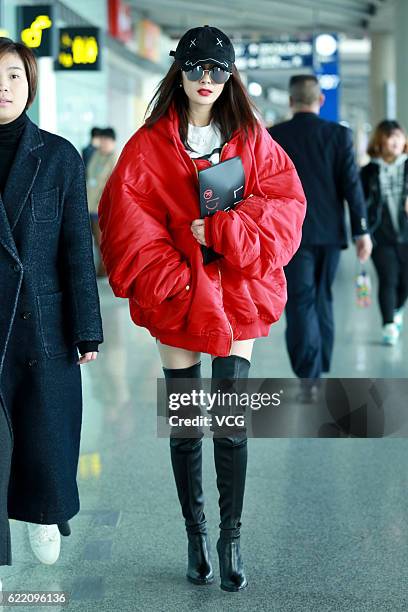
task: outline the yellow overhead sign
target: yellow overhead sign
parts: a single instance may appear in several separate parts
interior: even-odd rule
[[[45,56],[54,56],[53,49],[51,32],[53,31],[54,19],[54,6],[50,4],[48,5],[26,5],[17,7],[17,25],[21,41],[28,47],[32,49],[38,57]]]
[[[61,69],[86,70],[98,70],[100,67],[100,55],[99,28],[77,27],[79,28],[64,28],[60,29],[59,42],[60,47],[57,66]]]
[[[46,15],[39,15],[32,23],[30,27],[25,29],[21,32],[21,39],[26,46],[32,48],[37,48],[41,45],[42,37],[43,30],[50,28],[52,26],[52,22],[50,18]]]

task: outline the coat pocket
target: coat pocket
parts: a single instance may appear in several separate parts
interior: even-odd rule
[[[64,314],[63,293],[60,292],[56,293],[37,296],[37,303],[39,315],[40,329],[43,344],[46,355],[50,358],[54,358],[68,353],[71,349],[71,344],[68,339],[67,324]]]
[[[58,187],[45,192],[31,194],[31,202],[33,218],[35,222],[46,222],[55,221],[58,217],[58,205],[59,197],[58,199],[59,192]]]
[[[142,309],[140,313],[140,324],[148,328],[153,328],[158,330],[171,332],[181,330],[185,325],[191,305],[191,290],[184,289],[172,297],[166,299],[156,307],[147,309]]]
[[[286,279],[281,268],[274,271],[270,276],[267,282],[256,281],[252,289],[253,297],[253,301],[261,318],[267,321],[273,322],[279,319],[284,309],[287,299],[287,290]]]

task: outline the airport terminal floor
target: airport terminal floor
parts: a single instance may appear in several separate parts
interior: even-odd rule
[[[71,521],[72,535],[63,539],[60,560],[53,566],[42,565],[33,558],[24,524],[12,520],[13,566],[0,568],[4,590],[62,590],[71,592],[70,610],[108,612],[212,611],[293,611],[395,612],[408,609],[407,473],[408,447],[404,438],[370,439],[249,439],[249,458],[242,531],[242,549],[250,588],[241,593],[226,593],[220,589],[218,575],[213,585],[197,587],[186,581],[186,537],[171,470],[168,439],[156,437],[156,378],[162,375],[154,341],[146,331],[131,325],[126,300],[115,299],[106,280],[99,282],[105,337],[98,361],[82,368],[84,387],[84,420],[79,476],[82,511]],[[406,364],[403,351],[408,341],[407,328],[396,347],[380,345],[381,321],[375,300],[369,309],[359,309],[355,303],[354,278],[358,266],[352,248],[343,253],[335,288],[336,342],[331,376],[351,377],[406,377]],[[269,338],[256,341],[251,377],[291,377],[291,371],[284,344],[285,317],[272,328]],[[219,521],[211,439],[204,439],[204,475],[206,509],[216,573],[218,569],[215,548]],[[210,358],[203,355],[203,375],[210,376]]]

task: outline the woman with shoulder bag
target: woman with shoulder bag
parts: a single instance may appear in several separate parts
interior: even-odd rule
[[[131,317],[136,324],[147,328],[156,340],[168,388],[172,390],[177,379],[200,379],[200,352],[212,355],[213,391],[220,388],[219,382],[248,378],[254,338],[268,335],[271,324],[280,318],[286,299],[286,285],[283,269],[299,246],[305,210],[305,198],[299,179],[291,161],[260,124],[234,64],[235,56],[232,43],[224,33],[213,27],[205,26],[190,30],[183,35],[174,54],[175,59],[152,101],[150,117],[127,143],[105,189],[99,207],[102,236],[101,249],[113,292],[119,297],[129,298]],[[240,548],[240,532],[247,460],[247,440],[244,430],[213,437],[220,510],[220,537],[217,544],[220,564],[221,589],[238,592],[247,586]],[[201,436],[192,437],[170,436],[171,461],[188,537],[188,579],[195,584],[208,584],[214,579],[209,551],[201,478]],[[200,219],[197,171],[234,157],[240,157],[245,173],[245,191],[243,199],[235,208]],[[220,256],[204,266],[201,246],[211,247]]]
[[[384,120],[375,129],[367,150],[372,159],[361,171],[362,184],[367,202],[369,227],[373,240],[372,258],[378,277],[379,287],[378,296],[383,325],[382,330],[382,342],[386,345],[396,345],[403,325],[403,311],[408,295],[408,151],[406,134],[398,122],[393,120]]]

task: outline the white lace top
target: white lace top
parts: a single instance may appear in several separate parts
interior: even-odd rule
[[[192,150],[186,149],[191,158],[195,158],[208,159],[212,165],[219,163],[222,146],[222,139],[220,131],[212,122],[207,126],[201,127],[190,124],[188,126],[188,143]]]

